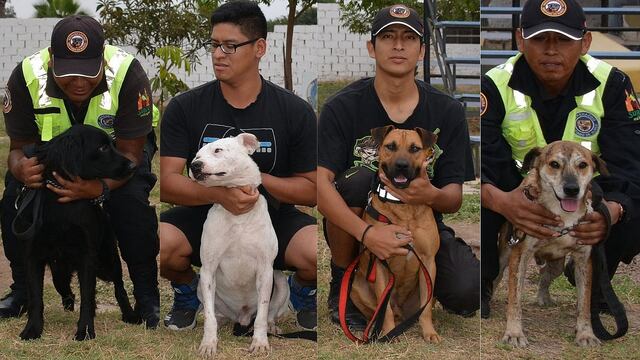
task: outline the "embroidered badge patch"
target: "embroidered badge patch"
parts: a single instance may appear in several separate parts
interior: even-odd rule
[[[148,94],[145,88],[144,91],[139,93],[138,99],[137,102],[137,111],[138,109],[137,116],[141,117],[147,115],[151,112],[152,108],[152,105],[151,98]]]
[[[80,31],[74,31],[67,36],[66,42],[67,48],[71,51],[75,53],[79,53],[83,51],[87,48],[88,44],[88,38],[86,34]]]
[[[626,110],[627,108],[629,118],[633,121],[637,121],[640,120],[640,103],[638,102],[636,94],[632,92],[625,90],[625,96],[626,94],[625,102]]]
[[[399,18],[407,18],[410,14],[410,10],[404,5],[395,5],[390,8],[390,14],[392,17]]]
[[[8,113],[11,111],[12,107],[12,103],[11,96],[10,92],[8,88],[6,88],[4,93],[2,101],[3,105],[3,113]]]
[[[99,116],[97,120],[98,124],[100,127],[108,129],[113,128],[114,120],[114,115],[106,114],[104,114]]]
[[[484,115],[485,111],[486,112],[488,105],[487,100],[485,95],[481,92],[480,95],[480,116]]]
[[[557,17],[561,16],[566,13],[567,9],[566,3],[562,0],[544,0],[541,4],[540,8],[543,14],[550,17]]]
[[[598,131],[599,127],[599,122],[593,114],[586,112],[580,112],[576,114],[576,119],[575,132],[577,136],[584,137],[588,137],[594,135]]]

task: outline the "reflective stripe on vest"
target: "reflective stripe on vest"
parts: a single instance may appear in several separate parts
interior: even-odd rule
[[[526,154],[534,147],[542,147],[546,144],[536,112],[531,106],[532,101],[530,97],[508,86],[516,62],[522,54],[519,54],[487,72],[487,76],[492,79],[500,93],[505,109],[505,117],[502,122],[502,133],[512,150],[512,156],[517,164],[521,164]],[[588,148],[595,153],[599,154],[597,139],[601,127],[601,123],[604,113],[602,98],[609,75],[613,68],[612,66],[586,54],[579,59],[585,63],[590,73],[601,83],[596,89],[582,96],[575,96],[577,107],[568,114],[567,120],[562,139],[577,142]]]
[[[31,97],[35,112],[36,121],[42,140],[46,142],[72,126],[70,118],[62,99],[49,97],[46,93],[47,74],[50,55],[48,49],[44,49],[22,61],[22,67],[25,81]],[[105,79],[109,90],[91,98],[83,124],[94,126],[103,130],[113,137],[114,135],[113,123],[118,107],[119,93],[129,67],[134,57],[121,49],[106,44],[104,53],[105,63]],[[153,123],[157,123],[156,115]]]

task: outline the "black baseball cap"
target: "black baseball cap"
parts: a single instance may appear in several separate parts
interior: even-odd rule
[[[104,41],[105,41],[103,28],[96,20],[89,16],[72,15],[61,20],[54,27],[51,37],[52,68],[54,76],[58,77],[75,76],[79,76],[93,78],[97,77],[100,73],[103,61]]]
[[[380,31],[393,24],[401,24],[407,26],[422,38],[423,36],[424,28],[423,23],[417,11],[401,4],[397,4],[379,10],[373,20],[371,32],[372,37],[377,36]]]
[[[521,25],[523,38],[528,39],[541,33],[550,31],[562,34],[574,40],[580,40],[586,32],[586,19],[582,8],[576,0],[528,0],[524,5],[521,16]]]

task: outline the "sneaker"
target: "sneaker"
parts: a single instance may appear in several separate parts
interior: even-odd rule
[[[0,319],[16,317],[19,317],[27,311],[26,304],[26,296],[22,295],[16,291],[13,290],[0,300]]]
[[[171,330],[182,330],[193,329],[196,325],[197,315],[202,308],[202,306],[197,296],[197,288],[199,276],[195,276],[190,284],[176,284],[172,282],[171,284],[174,290],[174,303],[171,310],[166,316],[164,320],[164,326]]]
[[[304,286],[298,283],[294,275],[288,276],[288,282],[290,290],[290,305],[296,313],[297,322],[300,327],[306,330],[316,330],[317,326],[317,307],[316,296],[317,290],[316,286]]]
[[[331,320],[335,325],[340,325],[339,312],[338,310],[340,290],[342,279],[344,275],[345,269],[338,267],[331,261],[331,278],[328,298],[327,303],[330,313]],[[363,314],[357,309],[350,299],[348,299],[347,303],[345,319],[352,331],[360,331],[364,330],[367,324],[367,321]]]

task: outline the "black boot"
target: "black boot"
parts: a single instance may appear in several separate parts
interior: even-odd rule
[[[345,271],[345,269],[338,267],[331,261],[331,277],[329,293],[327,302],[331,315],[331,321],[335,324],[340,324],[339,313],[338,309],[340,289],[341,284]],[[355,331],[363,331],[367,324],[367,321],[364,316],[355,306],[349,298],[347,303],[345,319],[350,328]]]
[[[26,312],[27,308],[26,307],[27,302],[26,295],[23,291],[13,289],[14,286],[12,284],[12,291],[0,300],[0,319],[10,318],[15,317],[19,317]]]
[[[159,295],[157,275],[157,264],[155,260],[140,264],[128,265],[129,273],[134,286],[134,296],[136,301],[134,309],[140,316],[148,329],[153,329],[157,328],[159,321]]]
[[[493,281],[489,280],[484,280],[484,278],[481,282],[481,318],[486,319],[490,318],[490,303],[493,293]]]

